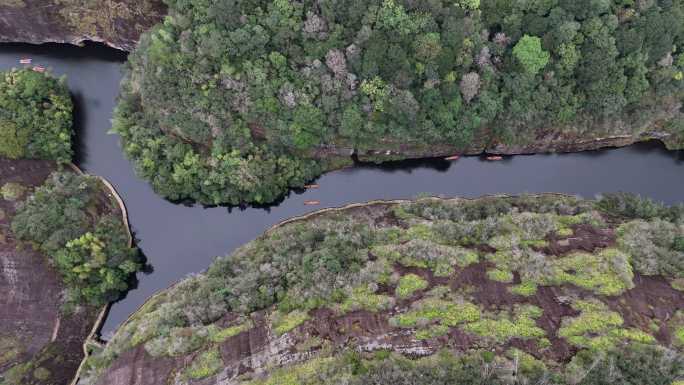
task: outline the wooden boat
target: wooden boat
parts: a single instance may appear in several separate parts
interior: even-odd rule
[[[45,72],[45,67],[39,66],[35,66],[31,69],[33,69],[33,71],[42,73]]]
[[[311,206],[315,205],[319,205],[320,203],[320,201],[316,200],[306,200],[308,201],[304,201],[304,205]]]
[[[460,159],[460,155],[452,155],[454,156],[445,157],[444,160],[450,161],[454,161]]]
[[[319,187],[319,185],[317,184],[310,184],[308,185],[304,185],[305,189],[318,189]]]
[[[32,59],[30,58],[23,58],[19,60],[20,64],[30,64],[32,63]]]
[[[491,155],[493,156],[488,156],[485,158],[489,161],[499,161],[503,159],[503,157],[501,156],[495,155]]]

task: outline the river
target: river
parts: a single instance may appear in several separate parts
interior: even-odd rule
[[[0,44],[0,70],[19,66],[20,57],[32,57],[35,64],[46,66],[57,76],[66,75],[76,104],[77,156],[76,163],[87,172],[105,177],[114,185],[127,205],[132,230],[152,269],[138,275],[138,286],[129,292],[125,298],[113,305],[101,333],[106,337],[153,293],[167,287],[187,275],[204,270],[216,256],[222,256],[261,234],[266,229],[284,219],[321,208],[379,199],[411,198],[423,192],[432,195],[474,197],[486,194],[506,193],[563,192],[590,198],[602,192],[623,191],[638,193],[670,204],[684,201],[684,153],[667,151],[658,143],[649,143],[622,148],[573,154],[556,154],[508,157],[501,162],[490,162],[477,157],[467,157],[451,163],[440,160],[394,162],[386,166],[364,165],[329,173],[318,179],[319,189],[289,194],[279,205],[269,208],[237,208],[190,206],[174,204],[156,195],[148,184],[135,176],[132,165],[123,157],[117,136],[107,134],[118,90],[125,53],[94,44],[80,48],[67,45],[50,44],[37,46],[18,44]],[[322,204],[317,207],[305,206],[304,200],[319,200]]]

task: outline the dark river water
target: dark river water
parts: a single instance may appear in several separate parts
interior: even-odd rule
[[[149,296],[189,274],[204,270],[216,256],[226,255],[281,220],[320,208],[378,199],[411,198],[422,193],[434,195],[472,197],[494,193],[559,192],[576,194],[590,198],[601,192],[626,191],[638,193],[669,203],[684,202],[684,153],[666,151],[662,146],[652,143],[624,148],[574,154],[521,156],[512,157],[500,162],[488,162],[476,157],[467,157],[452,163],[438,160],[400,162],[381,167],[365,165],[330,173],[319,178],[320,189],[298,194],[292,193],[276,207],[239,209],[192,207],[170,203],[155,194],[147,183],[137,178],[130,163],[123,157],[117,136],[107,134],[118,90],[125,54],[95,44],[81,48],[64,45],[44,45],[40,46],[0,44],[0,69],[20,66],[19,57],[30,57],[38,64],[48,67],[57,75],[66,75],[76,103],[77,145],[77,164],[86,171],[107,178],[116,188],[127,205],[132,230],[153,271],[139,274],[139,285],[123,299],[113,305],[102,331],[105,338]],[[305,206],[304,200],[321,200],[321,207]]]

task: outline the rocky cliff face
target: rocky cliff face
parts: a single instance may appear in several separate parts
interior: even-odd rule
[[[0,5],[0,42],[23,42],[36,44],[50,42],[79,44],[88,40],[102,42],[114,48],[130,51],[135,47],[141,33],[160,21],[166,10],[161,0],[1,0]]]
[[[532,197],[492,197],[471,201],[427,199],[414,202],[380,202],[326,210],[282,223],[226,258],[218,260],[205,274],[194,276],[153,297],[120,328],[106,347],[89,358],[82,383],[92,385],[190,384],[194,385],[319,384],[337,383],[317,364],[352,351],[366,358],[388,352],[413,359],[436,356],[438,352],[449,351],[462,356],[483,351],[499,357],[514,351],[555,371],[592,349],[605,353],[622,346],[645,342],[681,354],[676,335],[684,328],[684,292],[669,271],[654,276],[637,261],[646,255],[631,247],[635,235],[658,227],[684,238],[680,221],[672,222],[632,220],[605,205],[562,196],[544,195]],[[276,302],[255,311],[235,311],[251,300]],[[334,299],[324,300],[316,292],[335,287]],[[665,253],[678,259],[684,251],[677,246]],[[357,271],[347,262],[355,257],[363,261]],[[280,302],[259,295],[279,291]],[[653,241],[641,239],[638,247],[647,247]],[[326,267],[311,267],[323,259]],[[326,275],[327,266],[338,273]],[[654,260],[666,261],[664,254]],[[337,259],[334,250],[343,250]]]

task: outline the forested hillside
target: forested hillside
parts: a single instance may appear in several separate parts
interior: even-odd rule
[[[87,360],[83,384],[247,384],[251,385],[338,384],[640,384],[674,385],[684,378],[684,206],[668,207],[629,195],[616,194],[592,202],[560,195],[489,197],[473,200],[427,198],[410,202],[380,202],[328,210],[282,224],[223,258],[217,259],[206,273],[192,276],[153,297],[122,325],[106,347]]]
[[[65,385],[71,382],[83,357],[83,343],[89,335],[103,305],[120,297],[132,284],[132,276],[141,266],[139,253],[132,245],[124,214],[112,191],[97,177],[83,175],[67,166],[72,156],[72,101],[65,81],[49,74],[30,70],[13,70],[0,73],[0,291],[3,295],[0,305],[0,385]]]
[[[129,70],[115,118],[114,131],[122,136],[126,154],[136,162],[138,174],[150,181],[158,192],[171,199],[189,198],[208,204],[274,201],[290,187],[301,186],[315,175],[349,160],[350,151],[376,150],[396,158],[435,153],[437,147],[456,152],[477,152],[500,145],[527,145],[528,151],[555,149],[546,142],[573,145],[616,135],[634,141],[655,136],[676,143],[684,131],[681,108],[684,91],[684,3],[680,0],[542,0],[538,1],[478,0],[439,1],[379,0],[297,1],[277,0],[168,0],[169,16],[143,38],[139,47],[130,57]]]

